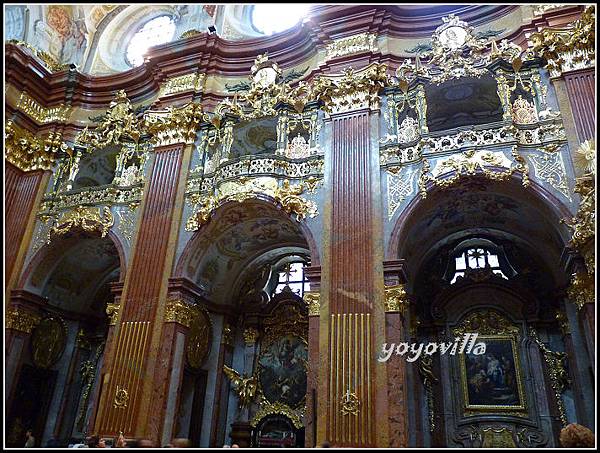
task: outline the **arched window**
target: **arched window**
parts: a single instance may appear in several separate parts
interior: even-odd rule
[[[303,298],[304,291],[310,291],[310,285],[305,275],[304,271],[305,263],[301,261],[296,262],[289,262],[279,269],[278,276],[278,282],[274,292],[276,294],[282,292],[287,285],[294,293]]]
[[[252,25],[257,31],[266,35],[281,32],[290,28],[297,24],[307,14],[310,5],[304,4],[283,4],[279,5],[269,4],[257,4],[253,6],[251,14]]]
[[[162,15],[149,21],[133,36],[128,45],[126,55],[127,62],[133,67],[139,66],[143,63],[145,54],[150,47],[171,41],[175,32],[176,26],[173,18],[167,15]]]
[[[497,275],[507,280],[517,274],[508,261],[501,247],[496,246],[493,242],[485,239],[470,239],[459,244],[451,254],[445,278],[450,280],[450,284],[454,284],[459,278],[464,277],[471,272],[475,271],[488,270]]]

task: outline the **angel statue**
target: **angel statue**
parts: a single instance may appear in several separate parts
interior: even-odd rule
[[[239,399],[239,403],[241,408],[249,406],[256,393],[258,386],[257,377],[253,375],[248,377],[245,375],[241,375],[236,371],[228,366],[224,365],[223,370],[225,374],[231,381],[234,387],[234,389]]]

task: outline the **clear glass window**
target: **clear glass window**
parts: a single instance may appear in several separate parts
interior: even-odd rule
[[[144,56],[148,49],[153,46],[171,41],[175,32],[176,25],[174,21],[170,16],[164,15],[148,21],[132,38],[127,48],[126,58],[129,64],[134,67],[140,66],[144,60]]]
[[[498,257],[497,255],[483,248],[476,247],[467,249],[457,257],[455,257],[455,267],[456,271],[450,283],[455,283],[459,276],[464,276],[467,269],[481,269],[490,268],[494,274],[500,275],[503,279],[508,279],[500,268]]]
[[[310,5],[306,4],[258,4],[254,5],[251,15],[252,24],[256,30],[266,35],[281,32],[290,28],[297,24],[307,13]]]
[[[275,294],[282,292],[285,287],[287,286],[296,294],[302,298],[305,291],[310,291],[310,285],[304,273],[305,262],[293,262],[293,263],[289,263],[284,266],[279,273],[278,284],[275,289]]]

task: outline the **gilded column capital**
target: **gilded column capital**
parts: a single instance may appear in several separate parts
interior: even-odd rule
[[[7,311],[5,320],[7,329],[11,329],[30,334],[33,329],[41,320],[41,316],[18,307],[16,308],[12,308]]]
[[[574,274],[571,280],[570,285],[567,290],[567,295],[570,301],[574,303],[580,311],[585,304],[594,303],[595,299],[595,281],[594,276],[584,272],[580,272],[575,274]]]
[[[347,68],[341,76],[322,76],[318,78],[312,87],[312,91],[315,98],[324,102],[323,110],[330,114],[337,114],[365,108],[379,109],[379,93],[387,83],[386,64],[372,64],[356,72],[353,68]]]
[[[251,327],[244,329],[243,335],[244,341],[247,346],[251,346],[255,344],[258,338],[259,334],[258,330],[252,327]]]
[[[532,43],[533,51],[546,59],[548,69],[553,77],[559,76],[568,71],[593,67],[595,66],[595,5],[587,6],[580,19],[573,22],[569,28],[555,28],[549,27],[532,34],[529,39]]]
[[[196,133],[200,123],[204,120],[209,121],[203,113],[201,104],[197,103],[190,103],[179,108],[169,107],[164,111],[147,111],[144,117],[144,124],[147,130],[152,136],[152,140],[156,146],[165,146],[182,143],[183,144],[193,144],[196,138]]]
[[[60,133],[50,132],[45,139],[37,137],[30,132],[17,126],[10,119],[5,126],[5,159],[23,171],[46,170],[51,169],[60,151],[66,151],[68,148],[67,144],[62,141],[62,137]]]
[[[108,303],[106,307],[106,314],[109,316],[110,320],[110,325],[116,325],[120,309],[120,304],[116,303]]]
[[[173,322],[178,323],[184,326],[189,328],[192,322],[195,315],[193,309],[193,305],[182,300],[178,299],[172,299],[167,301],[165,312],[165,323]]]
[[[385,312],[399,312],[403,315],[405,315],[408,309],[409,305],[409,301],[408,296],[405,290],[405,284],[398,284],[400,285],[388,286],[385,287]]]
[[[320,292],[305,292],[303,298],[308,305],[309,316],[320,316]]]

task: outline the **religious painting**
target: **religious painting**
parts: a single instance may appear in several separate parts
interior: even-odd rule
[[[31,341],[31,349],[33,362],[37,367],[45,369],[49,368],[57,362],[61,357],[66,345],[66,329],[62,319],[51,317],[42,320],[33,331]]]
[[[296,407],[304,401],[306,393],[307,379],[306,373],[307,363],[307,346],[305,341],[296,336],[286,335],[269,344],[262,353],[259,359],[260,370],[259,375],[263,394],[269,402],[280,402],[292,407]]]
[[[465,353],[460,355],[461,375],[465,404],[465,408],[470,410],[496,412],[501,411],[524,411],[525,403],[520,366],[515,339],[509,336],[495,335],[497,336],[480,336],[477,340],[486,343],[485,353],[477,355]]]

